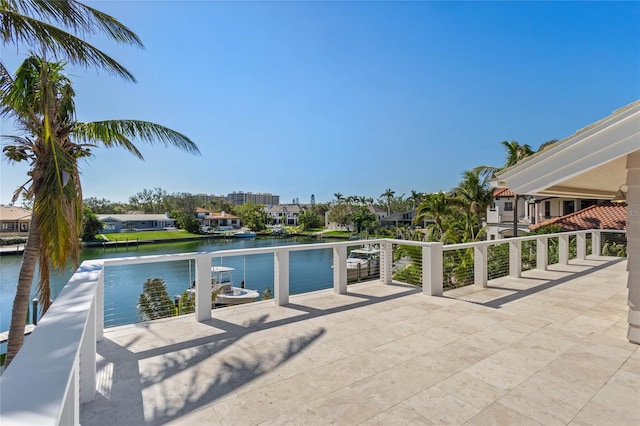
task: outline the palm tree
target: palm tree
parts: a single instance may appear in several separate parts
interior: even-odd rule
[[[475,239],[479,230],[482,228],[482,218],[488,207],[493,201],[493,192],[489,180],[492,175],[492,171],[484,167],[472,169],[463,173],[463,180],[455,190],[456,197],[464,207],[465,211],[475,218],[476,229],[470,229],[471,239]]]
[[[336,203],[339,204],[344,199],[342,194],[338,192],[333,194],[336,199]]]
[[[82,195],[78,159],[92,155],[90,149],[101,145],[108,148],[122,147],[137,157],[143,158],[131,139],[148,143],[161,142],[195,154],[199,153],[197,146],[185,135],[157,124],[134,120],[109,120],[85,123],[77,121],[75,116],[74,93],[70,80],[63,74],[63,62],[48,62],[40,57],[32,55],[21,64],[13,78],[8,75],[0,75],[0,85],[4,88],[0,97],[0,116],[13,119],[25,136],[7,136],[11,143],[2,149],[10,162],[28,161],[30,165],[30,180],[15,191],[14,202],[23,191],[33,202],[33,212],[14,301],[5,363],[9,364],[23,343],[24,321],[28,307],[30,290],[36,263],[39,264],[40,277],[38,291],[44,314],[50,303],[49,275],[51,268],[63,269],[70,260],[77,267],[82,214]]]
[[[426,219],[433,219],[435,223],[435,229],[429,232],[429,240],[434,241],[432,240],[440,241],[445,232],[443,225],[443,219],[451,214],[452,209],[451,198],[441,191],[437,193],[426,195],[421,203],[418,207],[414,219],[414,226]]]
[[[422,200],[423,194],[417,191],[413,190],[411,190],[411,194],[409,198],[410,201],[411,199],[412,205],[412,209],[416,209],[416,205],[420,204]]]
[[[524,158],[533,154],[534,152],[528,144],[521,145],[518,141],[505,141],[500,142],[506,148],[507,152],[507,157],[506,162],[504,168],[509,167],[515,165],[519,161]]]
[[[135,81],[134,76],[116,61],[100,50],[80,38],[75,34],[94,34],[99,32],[106,35],[116,42],[144,47],[137,35],[113,17],[75,0],[42,1],[38,0],[0,0],[0,9],[2,37],[3,44],[8,44],[37,46],[57,58],[63,57],[73,64],[103,68],[130,81]],[[0,73],[9,74],[1,60],[0,63]]]
[[[391,201],[395,194],[395,192],[390,189],[387,189],[381,196],[382,198],[386,198],[387,210],[387,215],[390,215],[391,203]]]

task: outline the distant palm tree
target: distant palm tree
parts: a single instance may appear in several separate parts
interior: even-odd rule
[[[395,192],[390,189],[387,189],[382,195],[381,193],[381,197],[386,199],[387,211],[387,215],[390,215],[391,205],[391,201],[393,198],[395,194]]]
[[[433,219],[435,226],[434,230],[430,231],[429,240],[434,241],[438,241],[441,239],[445,232],[443,224],[443,219],[452,213],[452,200],[445,193],[441,192],[426,195],[421,203],[417,208],[413,223],[417,225],[428,219]]]
[[[411,196],[408,198],[411,200],[412,204],[412,209],[416,209],[416,205],[420,204],[422,199],[424,195],[420,192],[413,190],[411,190]]]
[[[31,55],[21,64],[14,76],[0,75],[0,85],[3,89],[0,98],[0,116],[14,119],[23,136],[5,137],[12,142],[2,150],[10,162],[28,161],[30,180],[15,191],[14,202],[24,191],[33,202],[33,209],[28,238],[24,251],[13,308],[7,349],[6,364],[10,363],[22,344],[30,290],[36,263],[39,264],[40,278],[38,288],[43,314],[48,308],[50,303],[49,268],[64,269],[70,259],[77,267],[79,251],[78,235],[81,229],[82,209],[82,195],[78,159],[92,155],[91,150],[99,144],[107,148],[122,147],[139,158],[143,156],[132,142],[134,138],[146,143],[162,142],[193,154],[199,153],[197,146],[185,135],[157,124],[134,120],[109,120],[83,123],[76,120],[73,88],[70,81],[63,73],[63,62],[50,63],[40,57]]]
[[[100,50],[80,38],[76,34],[92,34],[99,32],[118,42],[143,47],[142,43],[137,35],[113,17],[74,0],[43,1],[39,0],[0,0],[0,24],[3,44],[24,44],[44,50],[57,58],[63,57],[73,64],[103,68],[130,81],[135,81],[134,76],[116,61]],[[0,72],[8,74],[3,62],[0,60]]]
[[[528,144],[521,145],[518,141],[505,141],[500,142],[506,148],[507,152],[507,156],[506,161],[504,167],[510,167],[514,165],[519,161],[524,158],[533,154],[534,152]]]
[[[334,196],[336,199],[337,204],[341,204],[339,203],[344,199],[342,194],[338,192],[339,193],[334,193]]]

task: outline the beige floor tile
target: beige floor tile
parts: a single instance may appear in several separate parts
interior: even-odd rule
[[[363,352],[334,362],[307,372],[310,379],[317,384],[322,393],[328,394],[335,391],[352,384],[359,380],[366,378],[390,367],[387,360],[371,352]]]
[[[624,261],[538,292],[514,292],[514,299],[496,309],[452,298],[453,291],[442,297],[423,296],[417,288],[366,282],[349,288],[349,295],[336,295],[332,291],[292,296],[290,306],[277,307],[271,301],[213,311],[213,320],[198,324],[192,315],[106,330],[104,342],[99,342],[99,390],[96,400],[81,407],[82,425],[226,424],[355,425],[360,423],[393,425],[442,423],[459,424],[640,424],[636,401],[640,401],[640,347],[626,342],[626,274]],[[486,289],[458,289],[460,293],[486,301],[503,291],[534,289],[550,279],[567,276],[566,270],[585,270],[585,265],[571,265],[542,273],[527,270],[524,280],[505,276]],[[379,302],[375,300],[388,295],[398,296]]]
[[[543,424],[532,419],[515,410],[509,408],[497,402],[496,402],[485,409],[465,423],[465,425],[474,426],[503,426],[507,425],[530,426],[539,426]]]
[[[463,372],[460,372],[438,383],[434,388],[452,395],[470,405],[481,410],[489,406],[495,402],[507,392],[504,389],[497,387]]]
[[[591,401],[579,412],[569,424],[571,425],[598,426],[608,425],[625,426],[637,426],[640,422],[640,409],[636,408],[628,407],[622,410],[617,407],[612,407],[597,402]]]
[[[430,388],[404,401],[402,405],[412,409],[433,423],[457,425],[462,424],[477,414],[480,410],[454,396],[435,388]]]
[[[360,425],[365,426],[378,426],[401,425],[405,425],[409,426],[414,425],[426,425],[435,424],[419,414],[413,409],[402,404],[398,404],[367,420]]]
[[[636,413],[640,413],[640,375],[623,371],[617,371],[611,378],[597,393],[591,401],[600,403],[609,407],[624,411],[626,407],[634,407],[637,409],[631,411]]]

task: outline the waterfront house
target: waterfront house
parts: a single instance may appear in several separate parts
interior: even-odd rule
[[[414,225],[413,223],[415,215],[416,210],[414,209],[408,211],[391,213],[390,215],[386,215],[382,217],[378,217],[379,224],[384,227],[391,227],[406,226],[413,227]]]
[[[279,205],[274,205],[265,209],[268,217],[272,219],[274,224],[278,225],[291,226],[298,226],[298,220],[299,216],[302,211],[300,205],[296,204],[277,204]]]
[[[352,230],[353,226],[351,225],[348,227],[330,221],[329,217],[331,210],[325,212],[325,217],[324,219],[326,228],[331,231],[336,230],[345,231]],[[387,211],[370,204],[366,206],[368,212],[375,216],[377,221],[382,225],[384,220],[387,216]],[[351,205],[347,205],[347,208],[351,209]],[[402,213],[400,217],[402,219]]]
[[[168,217],[168,214],[103,214],[97,215],[99,220],[103,223],[104,227],[102,233],[109,233],[144,231],[162,230],[168,228],[173,228],[175,225],[175,220]]]
[[[27,233],[29,229],[29,225],[31,220],[31,211],[19,207],[0,205],[0,233]]]
[[[210,211],[206,209],[198,207],[195,212],[196,218],[200,223],[201,229],[205,229],[232,230],[241,228],[241,218],[237,216],[224,212],[226,211],[216,212]]]

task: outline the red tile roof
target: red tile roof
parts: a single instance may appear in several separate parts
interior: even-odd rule
[[[566,231],[598,229],[626,230],[627,207],[627,203],[614,203],[606,201],[567,215],[542,222],[528,227],[533,231],[543,226],[556,224],[561,226]]]
[[[494,198],[501,197],[514,197],[514,193],[510,190],[507,188],[495,188],[493,194]]]

